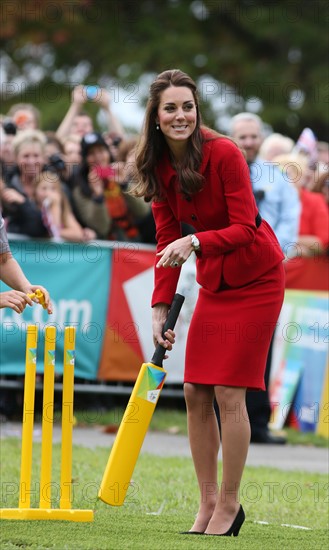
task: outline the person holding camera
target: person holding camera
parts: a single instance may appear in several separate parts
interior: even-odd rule
[[[269,223],[275,234],[283,252],[287,255],[290,246],[294,247],[297,242],[300,212],[300,202],[295,188],[288,180],[284,178],[274,163],[260,158],[259,153],[264,137],[264,126],[260,117],[251,113],[244,112],[236,115],[231,119],[230,134],[244,151],[249,168],[251,181],[254,195],[261,216]],[[251,428],[251,441],[255,443],[272,444],[285,444],[285,437],[272,434],[269,428],[271,409],[268,389],[270,377],[273,338],[268,354],[265,375],[265,391],[259,392],[248,392],[246,400]]]
[[[13,141],[17,132],[16,125],[12,121],[12,120],[5,117],[1,118],[0,135],[0,159],[1,171],[4,178],[11,174],[15,162],[15,158],[13,148]]]
[[[55,173],[61,181],[62,186],[72,204],[72,199],[70,185],[70,179],[74,170],[76,170],[81,161],[81,155],[76,155],[76,156],[73,162],[66,157],[64,144],[59,140],[54,132],[46,131],[45,134],[46,138],[45,153],[45,160],[46,164],[45,169]],[[77,135],[73,136],[78,140],[79,153],[80,151],[80,139]]]
[[[13,105],[9,110],[6,116],[2,117],[1,123],[0,144],[0,160],[3,177],[7,178],[12,176],[15,166],[15,158],[13,148],[13,141],[18,132],[25,130],[35,130],[40,128],[40,111],[33,105],[29,103],[19,103]]]
[[[11,106],[9,110],[7,115],[17,129],[17,131],[26,130],[33,130],[40,129],[40,124],[41,116],[40,112],[33,104],[27,103],[18,103]]]
[[[73,173],[70,179],[70,186],[72,190],[72,202],[74,212],[79,222],[83,227],[87,226],[91,228],[96,232],[97,238],[107,239],[112,223],[111,217],[106,206],[105,197],[105,186],[106,172],[112,171],[109,165],[110,156],[107,144],[99,133],[92,132],[85,135],[81,141],[82,161],[77,171]]]
[[[95,230],[99,238],[119,241],[142,242],[141,224],[145,221],[149,221],[150,207],[143,199],[132,196],[127,192],[132,179],[132,168],[134,164],[134,155],[132,149],[124,155],[125,160],[111,163],[111,156],[108,144],[100,133],[93,132],[85,135],[81,142],[82,161],[80,169],[73,177],[71,183],[75,214],[82,226],[87,225]]]
[[[106,112],[108,121],[108,128],[109,132],[113,133],[118,137],[124,138],[124,131],[119,121],[115,116],[111,108],[111,98],[109,93],[106,89],[95,86],[88,86],[78,85],[73,90],[71,104],[64,118],[56,132],[56,136],[62,141],[70,134],[75,134],[80,136],[80,140],[85,134],[94,132],[94,127],[92,119],[87,113],[82,111],[84,105],[89,101],[97,104]]]

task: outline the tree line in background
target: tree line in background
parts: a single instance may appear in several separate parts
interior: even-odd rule
[[[92,0],[21,1],[5,0],[1,4],[1,113],[5,113],[14,102],[31,102],[41,110],[43,129],[56,129],[68,107],[73,86],[79,83],[93,83],[115,90],[115,86],[125,86],[125,90],[138,91],[138,102],[144,103],[147,90],[136,90],[136,82],[142,82],[144,75],[156,74],[167,68],[180,68],[202,83],[201,96],[205,121],[221,130],[221,121],[242,110],[251,110],[258,113],[274,130],[297,138],[304,127],[311,127],[319,140],[328,140],[328,2],[324,0],[275,1],[239,0],[143,0],[139,1],[117,0],[100,1]],[[95,106],[88,103],[87,110],[92,114]]]

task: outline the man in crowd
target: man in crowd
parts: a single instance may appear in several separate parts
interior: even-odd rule
[[[283,252],[287,256],[294,251],[298,236],[300,209],[300,205],[297,192],[293,185],[284,177],[274,163],[259,158],[259,151],[264,138],[264,126],[261,118],[254,114],[244,112],[233,117],[231,121],[230,134],[244,151],[249,168],[253,192],[261,215],[271,226],[275,233]],[[256,443],[273,444],[284,444],[286,438],[272,434],[269,428],[271,409],[268,389],[270,374],[272,351],[272,343],[267,360],[265,378],[266,392],[247,392],[247,406],[251,427],[251,441]]]

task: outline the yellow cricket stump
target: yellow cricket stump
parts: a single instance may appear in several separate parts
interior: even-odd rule
[[[37,342],[37,326],[29,325],[27,329],[25,378],[24,387],[20,487],[18,508],[0,509],[0,519],[15,520],[61,520],[79,522],[93,522],[93,510],[72,510],[72,455],[74,379],[75,351],[75,327],[65,327],[64,344],[62,421],[61,476],[60,481],[60,509],[51,509],[52,438],[53,432],[54,410],[53,406],[54,394],[56,333],[55,327],[47,327],[45,333],[43,402],[41,458],[39,508],[30,508],[32,464],[34,411]]]
[[[60,488],[61,492],[60,505],[60,509],[70,509],[72,497],[71,493],[72,461],[73,416],[73,397],[75,353],[75,327],[66,327],[64,338],[64,362],[63,385],[62,408],[62,438],[61,461],[61,471]]]
[[[22,430],[21,470],[20,481],[19,508],[30,508],[31,477],[32,463],[33,439],[34,413],[35,388],[36,368],[37,339],[38,333],[37,326],[31,325],[27,327],[26,360],[24,391]]]
[[[47,327],[45,333],[44,364],[44,383],[43,396],[42,419],[42,432],[41,455],[40,486],[40,490],[39,507],[43,509],[51,509],[51,480],[52,458],[52,444],[54,413],[54,389],[55,367],[56,327]]]

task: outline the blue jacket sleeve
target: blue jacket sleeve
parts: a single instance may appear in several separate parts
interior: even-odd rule
[[[282,191],[281,211],[277,226],[275,228],[275,233],[277,238],[284,253],[288,253],[289,246],[295,246],[298,239],[300,215],[301,208],[297,190],[294,185],[285,180]]]

